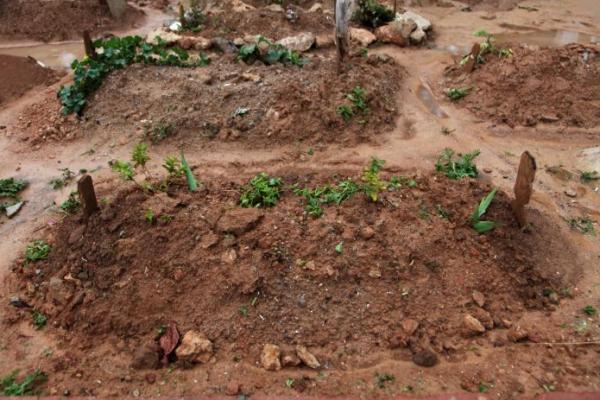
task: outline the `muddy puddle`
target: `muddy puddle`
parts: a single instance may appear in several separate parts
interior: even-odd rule
[[[544,47],[558,47],[573,43],[588,44],[593,44],[600,43],[600,36],[596,36],[574,31],[553,30],[551,31],[542,31],[520,32],[503,33],[495,35],[496,41],[500,43],[519,43]]]

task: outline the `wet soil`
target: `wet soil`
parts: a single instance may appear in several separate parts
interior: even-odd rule
[[[54,0],[13,0],[1,2],[0,7],[0,40],[14,40],[29,39],[46,42],[81,38],[83,30],[87,30],[94,34],[104,33],[108,31],[132,26],[143,17],[144,13],[130,6],[121,21],[115,21],[107,6],[101,6],[97,0],[80,0],[76,1]]]
[[[35,60],[30,58],[0,55],[0,70],[2,74],[2,78],[0,81],[0,105],[21,96],[31,89],[39,85],[50,85],[56,82],[59,78],[62,75],[53,70],[40,66]]]
[[[454,76],[445,83],[447,87],[468,87],[472,88],[467,96],[456,103],[465,107],[480,117],[511,126],[520,125],[533,126],[539,123],[547,123],[578,127],[598,127],[600,122],[600,46],[569,45],[561,48],[537,48],[511,46],[515,55],[505,58],[494,56],[487,57],[484,64],[478,65],[472,74],[463,74],[460,67],[450,69],[450,75]]]
[[[307,64],[302,67],[290,65],[248,65],[234,60],[216,60],[206,68],[184,69],[136,65],[113,73],[90,99],[82,120],[58,117],[59,105],[56,99],[49,99],[28,108],[21,118],[23,132],[33,143],[87,137],[138,134],[156,142],[165,140],[188,141],[240,141],[249,147],[270,146],[302,142],[311,144],[334,142],[350,144],[375,140],[378,135],[393,128],[398,114],[398,107],[394,99],[402,81],[403,69],[390,58],[382,56],[358,57],[339,75],[336,62],[328,57],[306,56]],[[357,85],[364,89],[369,111],[357,111],[355,116],[346,123],[338,112],[338,105],[353,105],[346,97]],[[113,95],[118,92],[118,101]]]
[[[456,182],[439,175],[416,176],[416,187],[405,186],[382,194],[376,204],[360,193],[339,206],[325,206],[325,214],[317,220],[304,214],[304,200],[286,189],[276,207],[265,209],[238,209],[240,190],[251,176],[243,173],[207,179],[196,170],[204,185],[200,193],[190,194],[184,182],[172,184],[166,193],[149,194],[134,184],[101,193],[103,207],[85,224],[80,213],[66,218],[44,238],[53,246],[48,259],[31,264],[16,263],[12,292],[49,317],[49,333],[58,335],[72,360],[67,369],[63,358],[47,362],[53,371],[50,386],[71,380],[72,368],[85,371],[81,384],[70,382],[74,393],[107,394],[86,384],[91,376],[126,394],[128,384],[102,371],[90,371],[86,366],[99,361],[78,352],[121,341],[118,356],[139,368],[130,374],[144,394],[153,387],[143,377],[154,370],[153,364],[138,367],[138,350],[155,342],[157,329],[174,321],[182,332],[198,330],[214,343],[213,363],[236,361],[240,367],[257,364],[264,344],[273,343],[289,349],[296,345],[308,346],[328,374],[349,373],[373,365],[365,355],[388,350],[393,359],[410,361],[425,351],[441,363],[457,364],[467,360],[470,346],[522,346],[516,340],[549,341],[557,339],[556,334],[532,325],[515,326],[527,310],[549,311],[555,308],[548,293],[562,293],[577,282],[581,273],[574,250],[562,240],[560,230],[541,213],[531,213],[531,230],[523,233],[515,223],[506,194],[498,193],[486,217],[500,223],[500,227],[485,235],[478,235],[467,222],[474,206],[492,188],[472,180]],[[268,172],[283,179],[283,184],[316,187],[348,176],[359,182],[361,171],[339,170],[326,173],[295,169]],[[233,377],[245,394],[278,392],[277,386],[255,387],[256,381]],[[30,319],[29,311],[5,308],[3,323],[13,324]],[[473,315],[488,329],[484,336],[472,331],[464,321],[465,315]],[[183,393],[204,392],[215,384],[211,379]],[[311,376],[305,394],[323,392]],[[286,374],[309,373],[304,366],[285,368]],[[514,390],[507,382],[496,382],[500,394]],[[361,389],[348,387],[341,394],[361,393]],[[196,372],[213,368],[209,364],[196,366]],[[150,209],[154,213],[152,222],[145,217]],[[389,180],[392,173],[387,171],[381,176]],[[461,385],[460,379],[448,385]]]

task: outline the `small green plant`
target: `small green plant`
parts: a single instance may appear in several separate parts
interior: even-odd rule
[[[144,167],[149,160],[148,151],[148,146],[143,143],[139,143],[133,148],[131,159],[135,167],[139,166]]]
[[[134,174],[134,170],[132,166],[129,162],[126,162],[118,160],[114,160],[109,162],[109,164],[112,170],[120,174],[121,178],[126,181],[133,180]]]
[[[481,218],[486,212],[490,205],[497,191],[496,187],[489,194],[484,197],[474,211],[470,218],[471,225],[476,232],[480,233],[484,233],[493,229],[498,226],[496,222],[492,221],[482,221]]]
[[[454,88],[449,88],[446,93],[449,98],[453,101],[457,101],[461,99],[466,96],[469,92],[470,89],[467,87],[460,88],[458,87],[452,87]]]
[[[163,168],[167,171],[169,179],[174,179],[178,178],[182,176],[184,172],[181,163],[180,159],[176,156],[171,155],[166,157],[163,164]]]
[[[47,377],[43,372],[36,370],[32,373],[27,375],[19,382],[17,378],[19,370],[14,370],[8,375],[0,379],[0,395],[5,396],[14,397],[30,395],[38,395],[37,387],[47,379]]]
[[[297,195],[304,197],[307,201],[307,204],[305,210],[307,214],[315,218],[320,217],[323,213],[322,205],[330,204],[334,203],[339,205],[360,190],[360,187],[351,179],[349,178],[340,182],[336,186],[328,185],[311,189],[306,188],[302,189],[295,187],[293,188],[293,192]]]
[[[272,207],[277,203],[280,197],[280,193],[282,182],[281,178],[271,177],[264,172],[257,175],[251,180],[249,184],[244,187],[240,199],[240,205],[243,207]]]
[[[467,177],[477,177],[478,173],[476,166],[472,161],[480,154],[480,150],[476,150],[463,155],[459,153],[457,159],[454,158],[455,154],[454,149],[446,148],[438,159],[436,166],[436,170],[444,173],[449,179],[461,179]]]
[[[587,217],[575,217],[577,218],[572,218],[567,221],[571,228],[580,232],[585,235],[589,235],[594,236],[596,235],[596,230],[594,226],[594,221]]]
[[[47,257],[52,247],[43,240],[36,240],[27,245],[26,249],[25,254],[26,263],[39,261],[47,258]]]
[[[594,306],[590,305],[586,305],[582,310],[586,315],[591,316],[596,316],[598,313],[597,309]]]
[[[489,384],[485,382],[480,382],[478,388],[478,389],[480,393],[484,393],[488,392],[490,388],[490,384]]]
[[[376,202],[379,196],[379,193],[387,189],[387,184],[379,177],[379,173],[386,161],[373,157],[370,163],[368,168],[364,170],[362,177],[363,187],[364,192],[371,201]]]
[[[381,389],[385,388],[386,383],[395,381],[395,379],[394,375],[389,374],[385,373],[384,374],[376,373],[375,375],[377,387]]]
[[[238,312],[241,316],[246,317],[248,316],[248,308],[245,306],[241,306],[238,310]]]
[[[35,328],[35,329],[39,330],[43,328],[46,325],[47,321],[47,316],[45,315],[41,312],[37,310],[34,310],[32,314],[32,322]]]
[[[586,182],[594,181],[596,180],[600,180],[600,174],[596,171],[582,171],[580,177],[581,181]]]
[[[151,224],[153,223],[155,219],[155,215],[153,211],[151,209],[147,209],[149,210],[146,210],[144,217],[147,222]]]
[[[354,113],[351,107],[347,105],[341,105],[337,107],[337,112],[342,118],[345,122],[349,122],[352,118],[354,115]]]
[[[343,251],[343,242],[344,241],[340,242],[335,246],[335,249],[336,253],[341,254]]]
[[[63,168],[65,169],[61,169],[62,173],[61,177],[50,180],[50,184],[54,190],[57,190],[62,188],[72,181],[75,176],[75,172],[74,174],[69,168]]]
[[[291,378],[287,378],[285,382],[285,386],[288,388],[293,388],[293,386],[295,382],[295,380]]]
[[[446,220],[449,220],[451,215],[450,212],[443,208],[442,205],[438,204],[436,206],[436,210],[439,217]]]
[[[366,58],[368,58],[368,48],[365,47],[360,50],[360,53],[361,57]]]
[[[9,202],[0,202],[0,211],[20,201],[18,194],[28,185],[28,182],[26,181],[13,178],[9,178],[5,179],[0,179],[0,200],[5,199],[9,199]]]
[[[181,152],[181,163],[182,169],[186,177],[187,183],[188,183],[188,187],[191,192],[195,192],[196,191],[198,187],[198,183],[194,176],[192,171],[187,162],[184,155],[183,150]]]
[[[499,48],[495,46],[493,42],[494,37],[495,36],[483,29],[474,32],[474,36],[479,37],[485,38],[484,42],[480,43],[480,49],[477,55],[476,60],[477,64],[482,64],[486,62],[484,57],[488,54],[495,54],[500,57],[506,57],[504,58],[512,57],[513,51],[509,48]]]
[[[404,176],[392,176],[388,185],[388,190],[394,190],[398,189],[403,186],[406,186],[410,188],[414,188],[417,187],[417,183],[414,179]]]
[[[393,10],[380,3],[376,0],[358,0],[356,9],[353,15],[354,20],[359,23],[370,28],[376,28],[392,21],[395,18]]]
[[[78,193],[76,192],[71,192],[68,197],[60,206],[61,210],[62,210],[70,214],[74,213],[80,208],[81,204],[78,197]]]

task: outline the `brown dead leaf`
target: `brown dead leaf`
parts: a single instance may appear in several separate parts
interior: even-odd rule
[[[175,322],[170,322],[164,334],[160,337],[159,342],[161,348],[163,352],[163,356],[161,361],[163,365],[168,365],[168,356],[174,351],[178,344],[180,339],[180,335]]]

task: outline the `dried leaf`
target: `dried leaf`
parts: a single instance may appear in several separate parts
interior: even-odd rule
[[[162,336],[160,337],[159,342],[161,348],[163,352],[163,356],[161,361],[163,365],[168,365],[168,356],[174,351],[178,344],[180,339],[180,335],[177,328],[175,322],[171,322]]]

